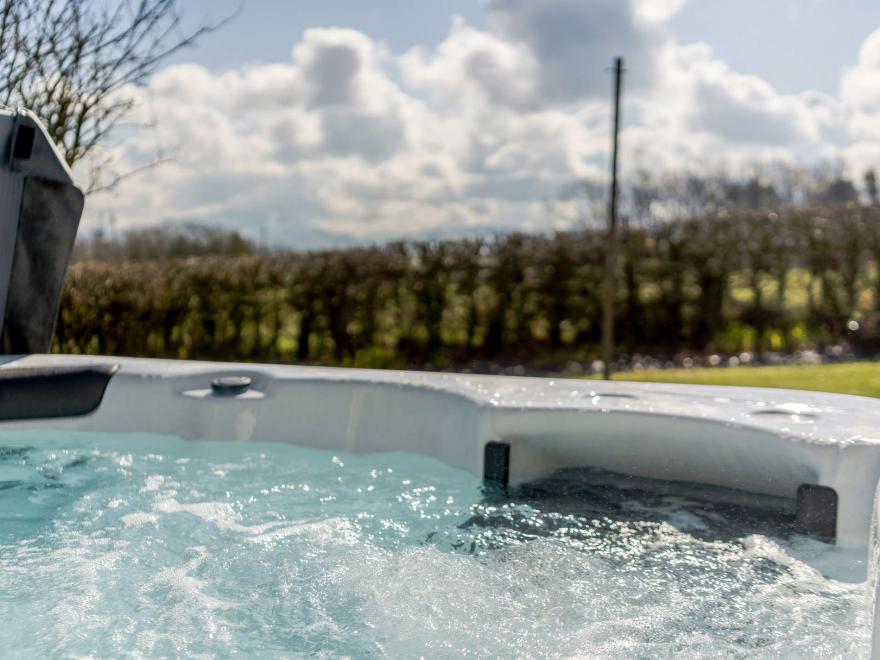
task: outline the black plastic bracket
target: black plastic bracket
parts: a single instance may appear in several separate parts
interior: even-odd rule
[[[30,158],[32,154],[36,133],[36,129],[32,126],[24,124],[18,126],[13,148],[13,158],[18,159],[25,160]]]
[[[797,490],[797,495],[795,531],[825,541],[834,541],[836,537],[836,528],[838,504],[838,496],[834,488],[813,484],[801,484]]]
[[[8,368],[0,369],[0,421],[81,416],[94,411],[101,403],[108,383],[118,369],[118,365],[95,365],[95,366]]]
[[[485,484],[497,487],[506,488],[509,480],[510,452],[510,445],[507,443],[491,441],[486,444],[484,450],[484,462],[483,479]]]

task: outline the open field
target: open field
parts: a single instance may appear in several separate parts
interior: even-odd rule
[[[632,381],[783,388],[822,391],[876,397],[880,397],[880,362],[867,362],[861,362],[815,365],[749,366],[718,368],[668,369],[664,370],[652,369],[615,374],[614,379]]]

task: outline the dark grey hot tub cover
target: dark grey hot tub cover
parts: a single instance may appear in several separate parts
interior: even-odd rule
[[[59,308],[64,278],[84,204],[83,193],[74,186],[70,170],[36,117],[26,110],[11,112],[0,110],[0,325],[0,354],[44,353],[49,351],[55,322]]]

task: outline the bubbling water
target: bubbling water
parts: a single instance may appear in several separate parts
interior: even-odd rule
[[[483,493],[475,477],[422,456],[403,454],[349,455],[278,444],[196,442],[163,436],[32,431],[0,433],[0,639],[8,656],[231,655],[261,656],[448,657],[866,656],[869,639],[863,557],[793,534],[790,502],[700,487],[632,479],[593,470],[570,471],[502,498]]]

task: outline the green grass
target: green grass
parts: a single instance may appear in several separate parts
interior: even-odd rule
[[[703,368],[659,370],[653,369],[615,374],[614,380],[632,381],[783,388],[822,391],[876,397],[880,397],[880,362],[855,362],[842,364],[778,366],[744,366],[724,368]]]

